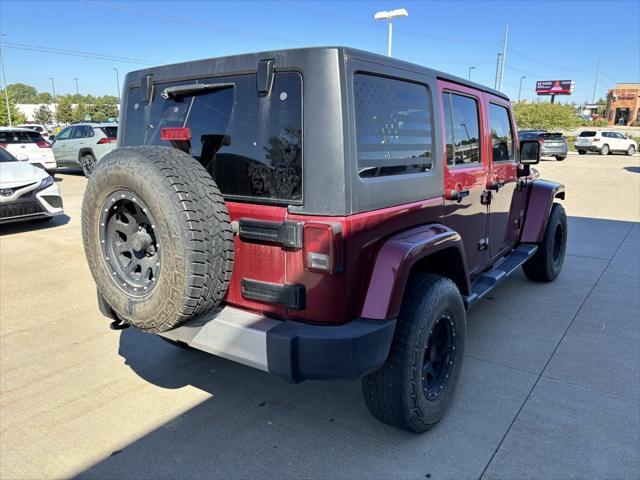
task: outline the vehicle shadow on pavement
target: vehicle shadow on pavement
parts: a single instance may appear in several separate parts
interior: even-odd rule
[[[0,226],[0,237],[33,231],[49,229],[65,225],[70,222],[70,217],[65,214],[56,216],[48,221],[43,221],[41,222],[36,220],[2,224]]]
[[[628,166],[626,167],[622,167],[627,171],[633,173],[640,173],[640,167],[636,166]]]

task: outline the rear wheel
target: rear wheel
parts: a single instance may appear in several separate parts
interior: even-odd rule
[[[586,151],[584,150],[578,150],[578,154],[581,155],[585,155],[586,153]]]
[[[558,275],[562,268],[565,255],[567,240],[567,222],[565,210],[561,204],[554,203],[551,212],[544,238],[537,251],[523,266],[523,270],[529,279],[541,282],[549,282],[554,280]]]
[[[610,151],[608,144],[604,144],[601,148],[600,150],[600,154],[603,155],[607,155],[611,152]]]
[[[91,153],[86,153],[81,156],[80,164],[82,168],[84,176],[88,178],[92,175],[95,168],[95,163],[96,165],[95,159]]]
[[[225,204],[214,181],[202,166],[188,154],[168,147],[135,147],[115,150],[106,155],[96,166],[83,199],[82,212],[83,239],[86,257],[100,293],[119,318],[131,325],[149,332],[163,332],[191,319],[206,315],[219,304],[226,292],[230,280],[233,260],[233,237]]]
[[[555,156],[556,161],[562,161],[566,159],[566,156]]]
[[[626,153],[629,157],[630,156],[634,155],[635,151],[635,147],[634,145],[630,145],[627,150]]]
[[[381,421],[398,428],[416,433],[423,432],[434,426],[443,416],[452,398],[462,365],[466,327],[465,311],[461,296],[454,282],[441,276],[430,274],[422,274],[413,278],[408,285],[390,353],[384,365],[377,371],[362,378],[362,388],[367,406],[372,414]]]

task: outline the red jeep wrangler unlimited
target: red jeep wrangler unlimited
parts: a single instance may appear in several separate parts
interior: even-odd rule
[[[528,169],[539,160],[539,142],[519,142],[508,98],[499,92],[424,67],[348,48],[311,48],[226,57],[152,68],[127,74],[119,128],[119,147],[98,162],[84,194],[82,225],[86,257],[97,285],[100,310],[119,326],[131,325],[169,340],[259,368],[292,381],[361,377],[365,401],[375,418],[408,431],[424,432],[442,417],[454,391],[464,356],[466,310],[520,266],[533,281],[552,281],[563,265],[567,234],[566,212],[554,199],[564,197],[563,185],[535,178]]]

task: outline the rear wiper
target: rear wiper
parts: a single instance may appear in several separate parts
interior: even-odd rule
[[[162,98],[167,99],[173,99],[188,96],[193,96],[235,87],[235,83],[216,83],[212,84],[193,84],[169,87],[164,89],[161,94]]]

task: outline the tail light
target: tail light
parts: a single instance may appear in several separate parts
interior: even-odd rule
[[[106,144],[113,143],[117,142],[117,138],[113,137],[105,137],[107,138],[103,138],[98,141],[97,144]]]
[[[6,143],[0,143],[0,147],[5,148],[7,148],[8,144]]]
[[[51,145],[46,141],[39,141],[35,144],[40,148],[51,148]]]
[[[332,274],[342,271],[342,233],[340,224],[316,223],[311,222],[304,225],[304,243],[303,252],[306,270],[315,271]]]
[[[597,137],[593,139],[593,142],[597,142],[600,141],[600,138],[597,138]]]

